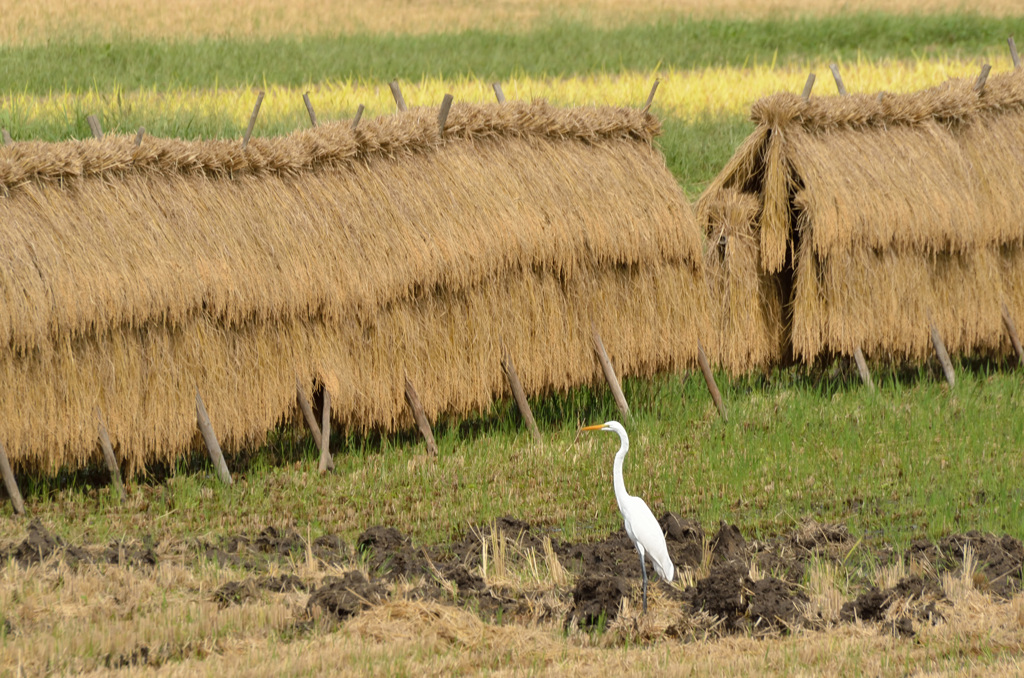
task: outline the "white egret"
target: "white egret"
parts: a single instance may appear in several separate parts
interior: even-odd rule
[[[645,555],[650,555],[655,569],[659,576],[667,582],[672,582],[674,575],[674,566],[669,555],[665,538],[658,521],[644,500],[640,497],[629,495],[625,488],[622,469],[624,460],[629,448],[629,440],[623,425],[617,421],[609,421],[603,424],[583,427],[583,430],[611,431],[617,433],[620,439],[621,445],[614,459],[613,473],[615,494],[626,532],[640,555],[643,578],[643,611],[647,612],[647,592],[648,578],[646,570]]]

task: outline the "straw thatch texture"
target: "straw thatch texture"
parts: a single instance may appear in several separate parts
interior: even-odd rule
[[[709,279],[774,275],[785,297],[781,318],[779,355],[791,349],[795,358],[809,361],[824,353],[852,354],[857,347],[874,356],[918,361],[930,356],[929,317],[934,321],[950,353],[1000,353],[1010,350],[1001,324],[1001,304],[1006,303],[1015,315],[1024,312],[1017,262],[1024,236],[1024,76],[1016,73],[991,77],[981,93],[974,91],[972,81],[954,80],[931,90],[904,95],[828,97],[804,101],[796,95],[778,94],[756,102],[752,113],[758,127],[697,203],[700,224],[707,235],[723,228],[712,219],[741,192],[757,205],[734,213],[728,229],[736,233],[746,228],[760,243],[760,261],[745,253],[729,263],[708,258]],[[764,331],[734,309],[723,309],[717,324],[731,348],[722,356],[723,365],[735,371],[748,365],[741,356],[766,355],[750,346],[763,340]]]
[[[99,406],[130,473],[152,460],[173,458],[194,440],[197,387],[227,448],[254,442],[295,409],[295,377],[310,391],[316,382],[330,389],[336,418],[351,429],[394,428],[411,424],[402,395],[406,373],[415,384],[429,416],[479,409],[506,390],[499,364],[504,341],[530,394],[592,382],[600,374],[590,346],[593,320],[622,374],[647,374],[695,362],[697,338],[707,323],[699,233],[689,207],[652,142],[658,122],[636,111],[604,109],[557,110],[540,103],[452,107],[444,140],[438,136],[435,111],[420,110],[363,123],[354,133],[345,125],[326,125],[277,139],[252,141],[244,152],[238,144],[147,139],[139,150],[126,138],[58,144],[20,144],[0,150],[0,233],[5,257],[0,262],[0,421],[15,464],[51,468],[79,465],[96,454],[95,409]]]

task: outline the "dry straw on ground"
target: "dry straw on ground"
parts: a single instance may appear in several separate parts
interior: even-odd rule
[[[652,116],[628,109],[555,109],[543,103],[452,107],[443,139],[438,135],[436,110],[420,109],[359,124],[332,124],[274,139],[254,139],[244,151],[237,142],[146,139],[138,149],[128,136],[58,144],[22,143],[0,149],[0,235],[5,245],[0,270],[0,416],[3,440],[18,467],[79,466],[96,454],[96,407],[100,407],[128,470],[181,453],[195,438],[194,391],[200,389],[219,435],[231,446],[255,442],[295,408],[295,377],[309,390],[322,383],[331,391],[335,415],[347,429],[394,428],[412,424],[402,397],[405,375],[413,380],[429,416],[483,407],[506,389],[500,367],[502,345],[508,348],[529,394],[595,381],[600,374],[590,346],[592,321],[623,374],[642,374],[692,364],[706,317],[700,237],[689,206],[651,141],[660,129]]]
[[[734,373],[747,370],[791,349],[795,358],[809,361],[825,353],[851,354],[860,346],[870,357],[917,361],[930,355],[929,313],[951,353],[1005,353],[1011,349],[1000,319],[1004,302],[1014,318],[1024,318],[1024,294],[1018,262],[1024,241],[1024,211],[1019,198],[1024,189],[1024,74],[1016,73],[992,76],[979,94],[972,80],[951,80],[936,88],[905,95],[860,95],[803,99],[782,93],[756,102],[752,116],[759,126],[698,201],[698,219],[709,238],[706,259],[712,290],[754,290],[767,275],[781,291],[785,313],[779,313],[776,297],[763,293],[761,315],[735,302],[715,306],[721,351],[717,359]],[[756,256],[739,246],[713,251],[724,233],[756,241]]]

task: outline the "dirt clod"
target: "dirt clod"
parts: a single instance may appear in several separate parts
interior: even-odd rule
[[[384,600],[386,596],[386,589],[378,583],[371,583],[361,572],[353,570],[340,577],[326,577],[323,584],[312,593],[307,603],[307,609],[319,608],[340,622]]]
[[[573,606],[566,615],[565,626],[568,627],[574,619],[583,629],[609,623],[617,617],[622,599],[630,594],[630,587],[623,577],[584,576],[578,581],[573,591]]]

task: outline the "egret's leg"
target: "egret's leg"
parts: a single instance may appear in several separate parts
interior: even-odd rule
[[[644,555],[641,551],[640,556],[642,568],[643,580],[643,611],[646,615],[647,611],[647,597],[648,577],[646,571],[646,567]]]

